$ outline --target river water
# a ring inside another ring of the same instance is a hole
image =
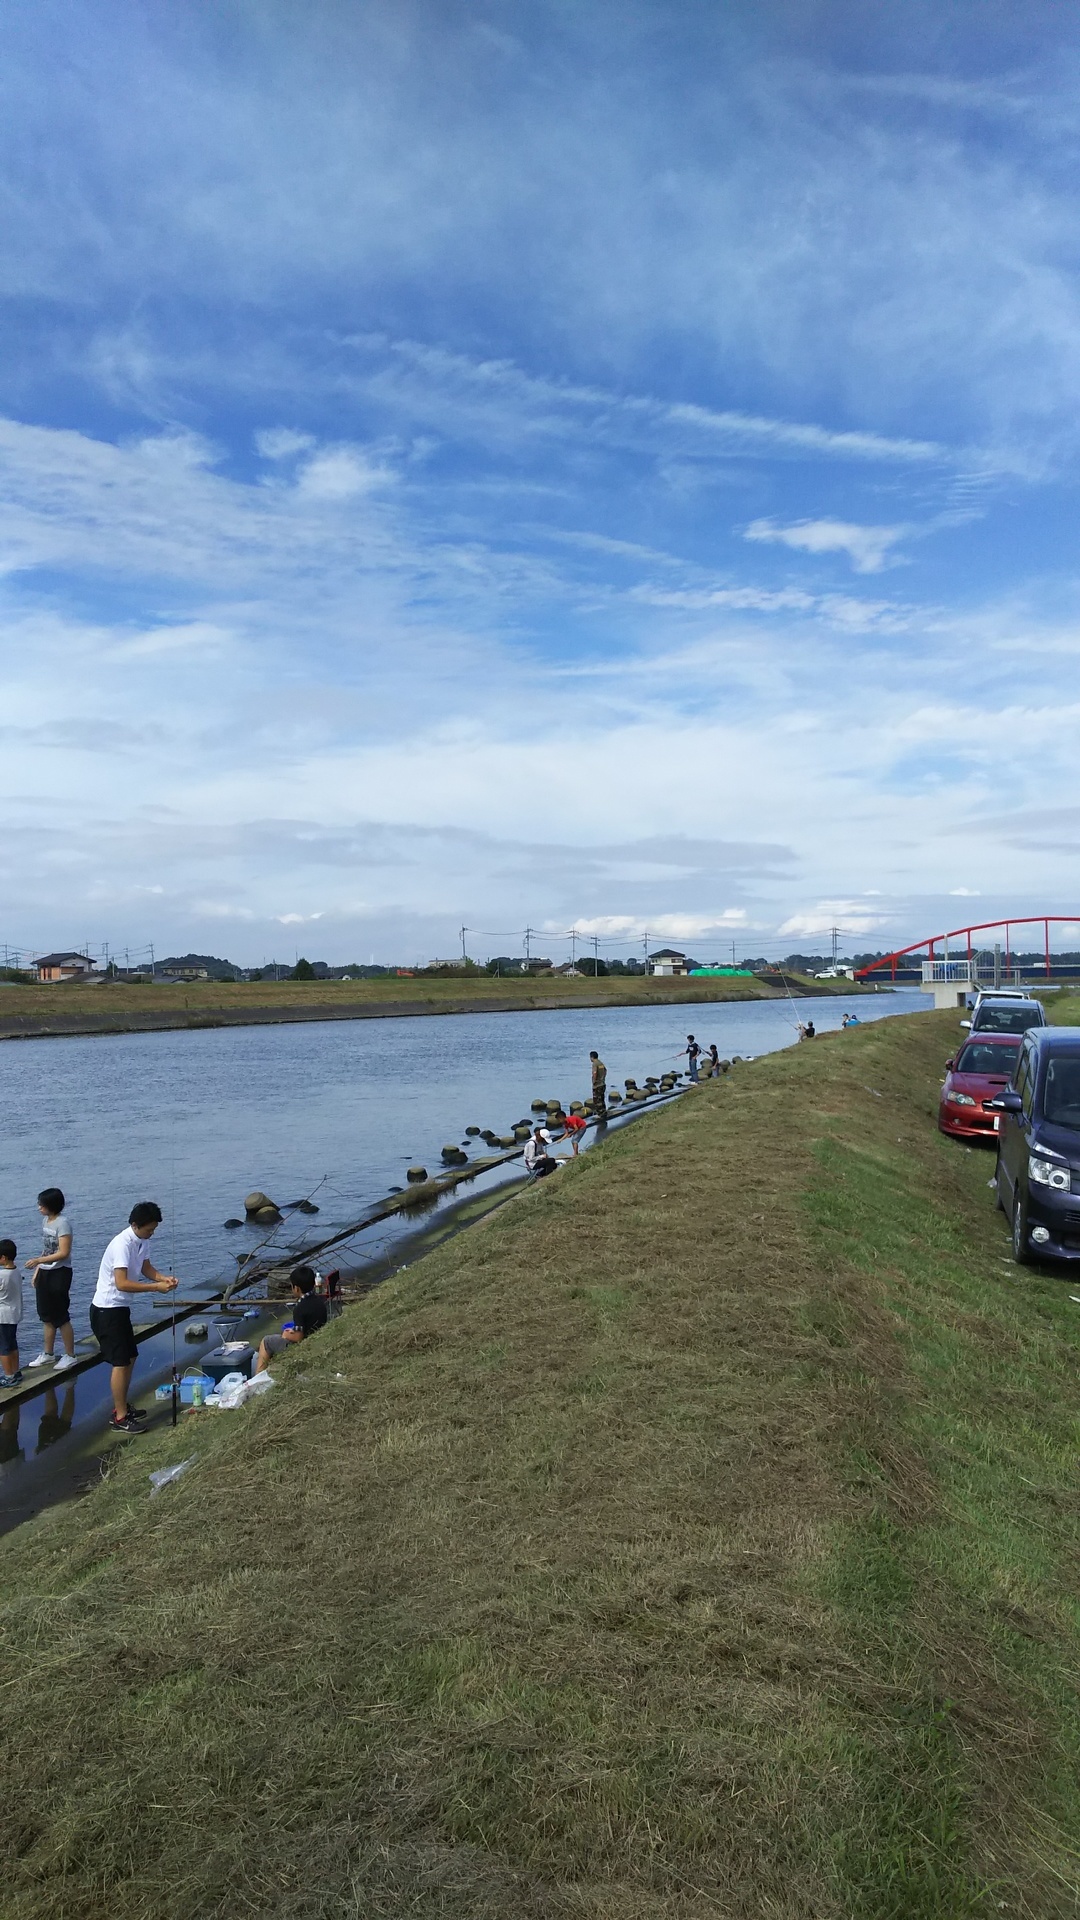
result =
[[[258,1186],[281,1205],[317,1189],[318,1219],[304,1223],[309,1238],[323,1238],[355,1220],[419,1163],[436,1172],[444,1143],[489,1149],[464,1135],[469,1124],[506,1132],[536,1098],[586,1099],[590,1091],[589,1049],[595,1047],[608,1065],[608,1090],[673,1065],[689,1031],[724,1055],[756,1056],[795,1043],[795,1021],[812,1015],[820,1032],[839,1027],[844,1010],[857,1011],[861,1022],[926,1008],[925,995],[903,990],[873,997],[457,1015],[31,1040],[0,1045],[3,1131],[0,1141],[0,1233],[16,1239],[21,1260],[41,1250],[36,1192],[47,1185],[63,1189],[74,1228],[72,1311],[77,1334],[83,1335],[101,1251],[138,1199],[155,1198],[166,1216],[150,1251],[156,1266],[181,1275],[183,1297],[197,1297],[236,1274],[236,1253],[265,1237],[253,1229],[225,1230],[225,1218],[243,1216],[244,1194]],[[29,1495],[10,1485],[13,1468],[66,1435],[65,1409],[72,1411],[71,1439],[107,1402],[107,1370],[97,1367],[77,1379],[43,1423],[39,1399],[0,1415],[0,1514]],[[169,1362],[160,1339],[141,1349],[135,1383],[141,1394]],[[23,1363],[38,1349],[32,1286],[26,1277]],[[379,1229],[384,1246],[400,1228]]]

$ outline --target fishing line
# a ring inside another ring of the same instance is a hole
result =
[[[777,971],[779,971],[793,1011],[795,1011],[795,1003],[788,983],[782,967],[777,962]],[[796,1019],[793,1023],[801,1035],[802,1025],[804,1024]]]

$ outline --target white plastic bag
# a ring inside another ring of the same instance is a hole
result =
[[[151,1486],[151,1497],[155,1497],[162,1489],[176,1480],[195,1462],[196,1456],[192,1456],[187,1459],[170,1467],[158,1470],[149,1475]]]

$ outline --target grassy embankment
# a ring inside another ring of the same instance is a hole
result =
[[[570,979],[563,977],[422,976],[355,981],[307,982],[193,983],[189,985],[106,983],[88,986],[75,982],[44,986],[0,984],[0,1036],[24,1032],[122,1031],[167,1026],[204,1026],[280,1020],[377,1017],[401,1015],[744,1000],[783,997],[785,988],[755,979],[704,978],[699,981],[628,976]],[[861,991],[848,982],[812,981],[791,973],[786,979],[795,995]]]
[[[455,1916],[457,1920],[951,1920],[1003,1912],[1046,1919],[1077,1913],[1078,1772],[1075,1429],[1078,1320],[1066,1280],[1015,1270],[986,1186],[993,1161],[941,1139],[933,1126],[941,1064],[957,1038],[956,1016],[928,1014],[860,1028],[737,1070],[637,1124],[388,1284],[284,1365],[268,1402],[129,1445],[107,1483],[77,1507],[45,1515],[4,1544],[4,1914],[14,1920],[185,1920],[198,1916]],[[147,1471],[195,1452],[188,1476],[150,1503]]]

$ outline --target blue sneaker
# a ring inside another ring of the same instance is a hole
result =
[[[12,1375],[3,1374],[0,1378],[0,1388],[10,1389],[20,1387],[24,1384],[24,1377],[21,1370]]]

